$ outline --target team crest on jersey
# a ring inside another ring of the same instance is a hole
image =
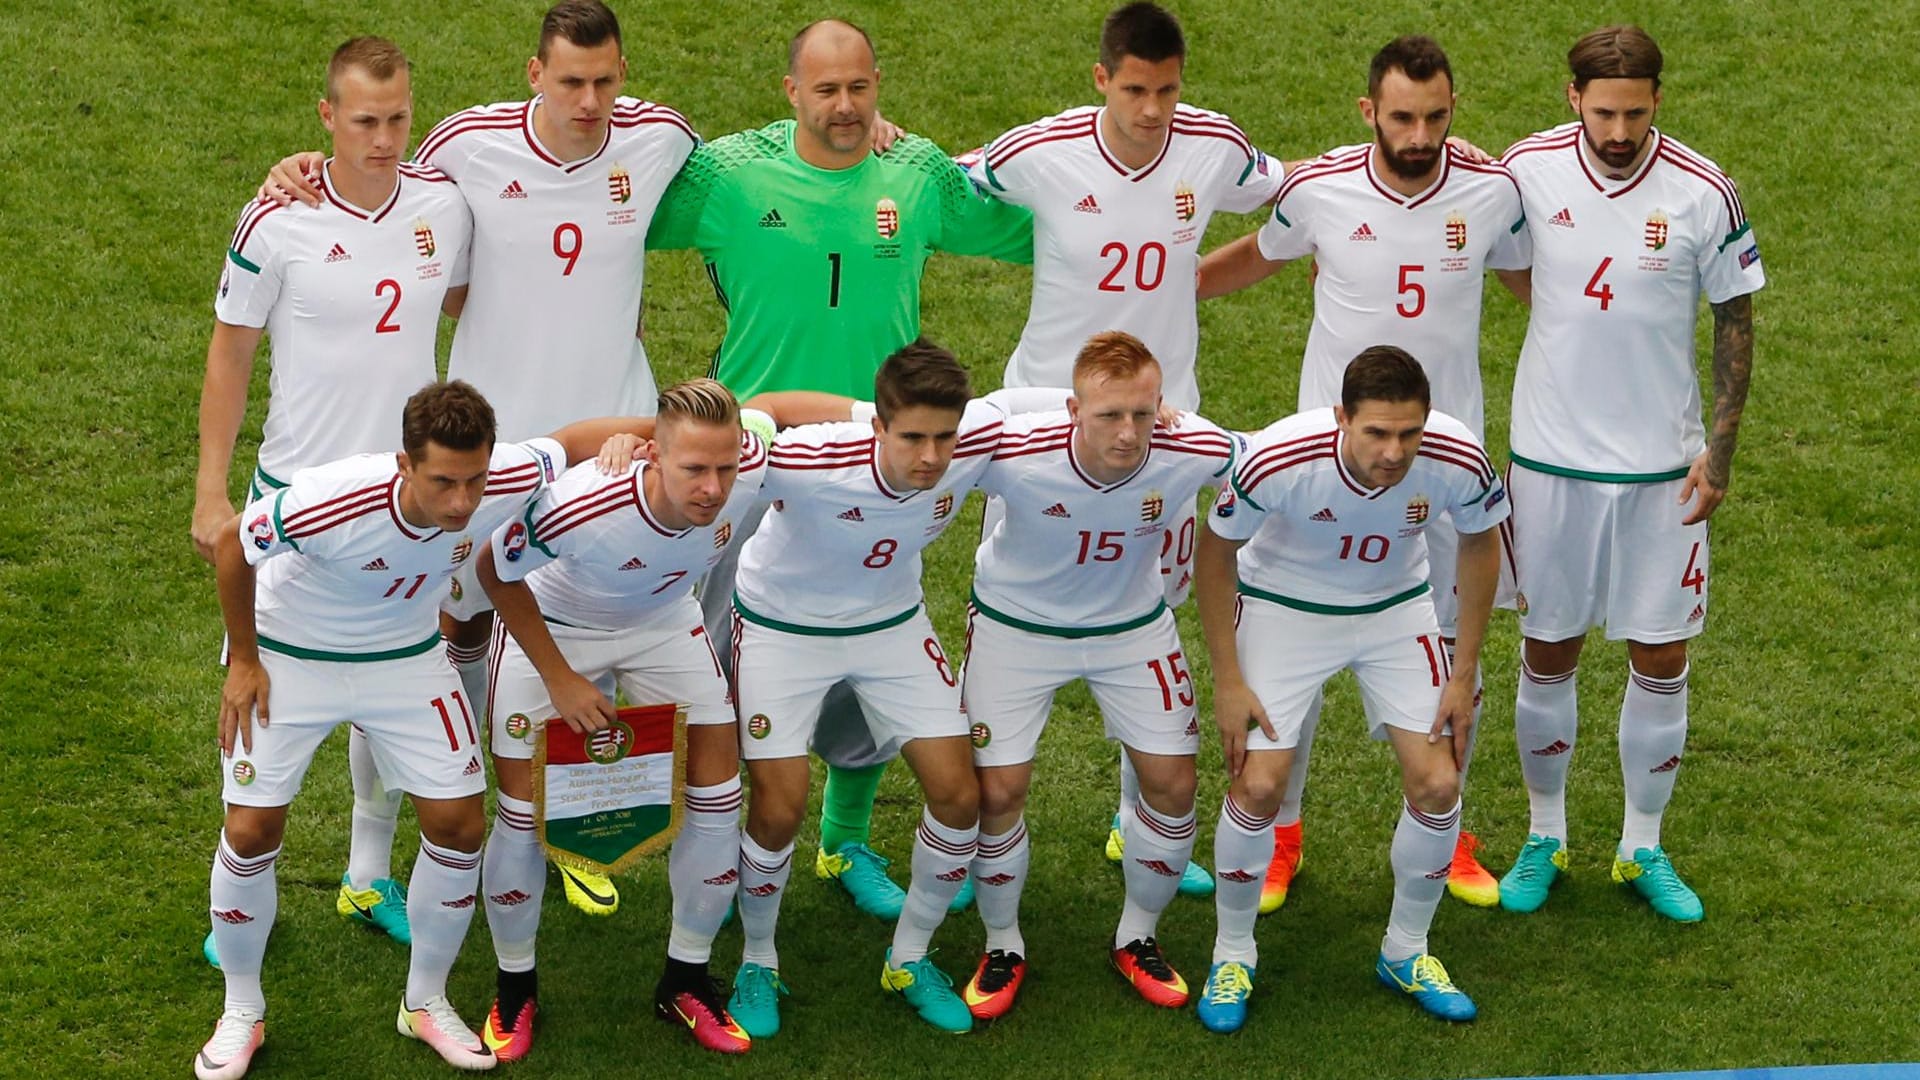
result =
[[[451,554],[451,564],[457,566],[465,562],[472,552],[474,542],[468,537],[462,539],[454,548]]]
[[[505,730],[509,737],[518,740],[524,740],[532,730],[532,720],[526,713],[516,713],[510,715],[505,722]]]
[[[514,522],[509,526],[503,541],[502,550],[505,559],[510,562],[516,562],[524,555],[528,542],[527,528],[520,522]]]
[[[1669,220],[1664,211],[1656,209],[1646,220],[1644,238],[1647,248],[1654,251],[1663,250],[1669,239]]]
[[[1197,212],[1197,200],[1194,192],[1186,182],[1181,181],[1177,186],[1174,198],[1174,205],[1176,216],[1184,222],[1193,220]]]
[[[762,713],[755,713],[747,720],[747,729],[749,736],[759,741],[764,739],[771,733],[771,722],[769,717]]]
[[[976,722],[971,725],[969,733],[972,744],[976,749],[984,749],[989,746],[992,740],[992,734],[989,726],[983,722]]]
[[[1467,246],[1467,220],[1457,211],[1449,213],[1445,223],[1445,234],[1446,244],[1449,249],[1455,251],[1462,251]]]
[[[1143,522],[1154,522],[1160,518],[1165,508],[1164,496],[1156,490],[1150,490],[1142,500],[1140,517]]]
[[[450,581],[450,597],[453,602],[458,603],[463,599],[464,593],[464,589],[459,578],[455,577]]]
[[[632,193],[632,186],[629,172],[617,162],[608,176],[608,187],[611,200],[619,204],[625,204],[630,200]]]
[[[423,218],[418,218],[413,224],[413,233],[417,252],[422,259],[431,259],[437,250],[434,237],[429,223]]]
[[[730,521],[722,521],[715,529],[713,535],[713,547],[717,549],[723,548],[729,543],[732,533]]]
[[[882,238],[893,239],[900,231],[900,215],[896,202],[889,197],[883,197],[876,203],[875,214],[875,222],[877,231]]]
[[[935,521],[945,520],[951,513],[954,505],[954,495],[950,492],[942,495],[935,503],[933,515]]]
[[[1405,513],[1406,520],[1409,525],[1422,525],[1427,521],[1430,514],[1430,500],[1422,494],[1417,496],[1408,503]]]
[[[604,765],[619,761],[634,741],[633,730],[623,721],[615,720],[607,727],[593,734],[586,742],[585,751],[588,757],[595,762]]]
[[[250,762],[243,760],[235,763],[232,770],[235,781],[239,786],[248,786],[256,779],[256,769]]]
[[[253,542],[257,549],[264,551],[271,546],[274,535],[273,525],[266,514],[261,514],[249,523],[248,530]]]

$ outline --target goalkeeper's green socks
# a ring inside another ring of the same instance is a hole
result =
[[[870,844],[870,831],[876,795],[887,764],[883,763],[859,768],[845,768],[829,765],[823,792],[819,847],[825,852],[836,852],[847,843]]]

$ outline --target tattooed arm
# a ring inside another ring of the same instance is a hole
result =
[[[1711,305],[1714,321],[1713,368],[1713,408],[1707,448],[1692,464],[1679,497],[1683,505],[1698,492],[1698,502],[1683,520],[1684,525],[1707,520],[1724,498],[1730,483],[1731,463],[1750,382],[1754,346],[1751,294]]]

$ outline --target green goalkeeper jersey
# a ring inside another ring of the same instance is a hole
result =
[[[710,373],[743,399],[761,391],[812,390],[868,399],[879,363],[919,334],[921,276],[928,255],[935,250],[1032,263],[1032,219],[1029,210],[983,197],[954,162],[927,139],[911,136],[845,170],[824,170],[807,163],[794,152],[794,120],[782,120],[764,128],[730,135],[697,148],[663,195],[646,241],[650,249],[698,248],[729,321]]]

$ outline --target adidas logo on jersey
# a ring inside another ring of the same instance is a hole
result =
[[[1704,605],[1697,604],[1686,620],[1690,623],[1697,622],[1703,619],[1705,614]]]
[[[350,260],[351,256],[342,245],[336,242],[324,258],[324,262],[328,264]]]
[[[783,229],[787,227],[784,220],[776,209],[771,209],[760,219],[759,226],[763,228]]]
[[[383,558],[377,557],[375,559],[363,565],[360,569],[364,571],[385,571],[389,569]]]
[[[500,199],[525,199],[529,197],[517,179],[510,182],[502,191],[499,196]]]
[[[1072,208],[1077,212],[1093,214],[1101,214],[1102,212],[1093,194],[1089,193]]]
[[[1310,516],[1309,520],[1314,522],[1327,523],[1333,523],[1338,521],[1330,507],[1321,510]]]
[[[1558,756],[1564,754],[1570,750],[1570,746],[1565,740],[1556,740],[1547,746],[1529,751],[1531,756]]]
[[[463,777],[475,775],[481,772],[482,768],[476,756],[470,756],[469,762],[464,768],[462,773]]]
[[[1673,755],[1659,765],[1649,770],[1649,774],[1657,774],[1674,772],[1681,764],[1681,756]]]
[[[1072,517],[1063,503],[1057,502],[1042,512],[1046,516],[1058,518],[1068,518]]]
[[[864,521],[864,517],[859,508],[855,507],[841,513],[837,517],[842,520],[859,523]]]
[[[646,569],[646,564],[636,556],[629,559],[617,569],[621,571],[638,570]]]
[[[1573,229],[1575,224],[1568,208],[1564,207],[1547,221],[1549,225]]]
[[[1358,228],[1351,233],[1349,239],[1354,242],[1377,242],[1377,236],[1371,228],[1369,223],[1363,222]]]
[[[1197,718],[1190,718],[1186,726],[1184,734],[1188,736],[1197,736],[1199,733],[1197,722]]]

